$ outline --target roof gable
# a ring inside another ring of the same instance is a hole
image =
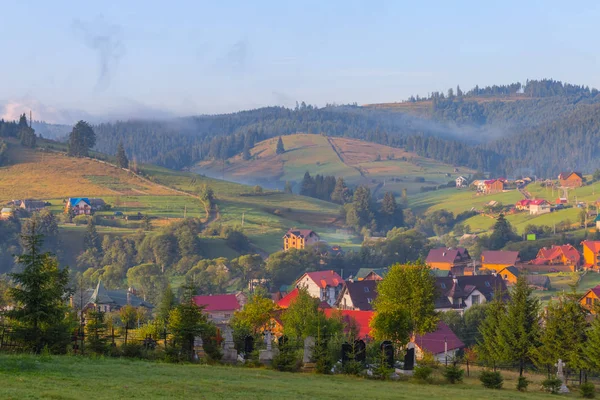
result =
[[[443,353],[447,344],[447,351],[458,349],[465,347],[464,343],[459,339],[456,335],[443,321],[439,321],[437,327],[436,331],[423,334],[425,335],[416,335],[413,342],[423,351],[433,354],[433,355]]]
[[[361,281],[349,281],[345,283],[345,287],[340,294],[338,301],[340,301],[345,293],[347,293],[351,300],[354,307],[364,311],[370,311],[373,309],[371,304],[377,296],[377,291],[376,291],[378,280],[363,280]]]
[[[306,276],[311,280],[318,286],[323,289],[327,287],[336,287],[343,284],[343,280],[335,271],[331,270],[326,270],[322,271],[309,272],[305,273],[297,282],[301,281],[304,276]]]

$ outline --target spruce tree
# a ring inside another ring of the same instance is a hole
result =
[[[338,177],[333,191],[331,195],[331,201],[338,204],[346,204],[349,200],[349,191],[342,177]]]
[[[479,328],[480,340],[477,341],[477,354],[479,359],[489,366],[492,365],[501,360],[502,357],[499,345],[499,332],[500,322],[504,315],[506,306],[500,297],[497,295],[495,299],[488,303],[485,310],[485,317]]]
[[[157,319],[166,326],[168,325],[169,321],[169,315],[172,309],[175,307],[176,303],[175,295],[170,285],[168,283],[162,295],[160,303],[157,309]]]
[[[313,179],[308,171],[306,171],[301,184],[300,193],[302,195],[313,197],[315,196],[315,192],[316,186],[314,179]]]
[[[22,272],[9,274],[17,285],[9,290],[9,294],[15,304],[15,308],[5,313],[8,318],[17,321],[15,332],[17,339],[37,354],[46,346],[59,351],[64,349],[69,341],[69,325],[65,318],[67,312],[64,297],[68,290],[69,272],[67,268],[60,270],[56,259],[49,253],[41,253],[42,241],[42,236],[37,233],[35,224],[32,224],[29,232],[22,236],[23,254],[17,257],[17,262],[23,266]]]
[[[581,343],[581,351],[584,355],[583,359],[584,367],[589,370],[598,371],[600,370],[600,318],[596,317],[592,322],[589,330],[586,331],[587,340],[583,343]]]
[[[84,238],[84,248],[87,250],[95,250],[99,252],[102,250],[101,241],[96,229],[95,223],[93,218],[89,218],[88,221],[86,231]]]
[[[284,145],[282,140],[281,135],[278,139],[276,149],[276,154],[283,154],[285,151]]]
[[[395,197],[392,192],[386,192],[382,201],[380,212],[380,216],[382,221],[382,226],[386,227],[387,229],[391,229],[395,227],[400,227],[404,225],[402,209],[397,205]]]
[[[509,242],[514,240],[518,240],[519,238],[514,232],[511,225],[505,218],[503,214],[500,214],[495,223],[492,234],[490,235],[489,242],[489,246],[491,250],[498,250],[502,248]]]
[[[122,142],[120,142],[118,146],[116,157],[116,162],[119,167],[127,169],[129,166],[129,161],[126,155]]]
[[[526,274],[521,274],[518,279],[510,294],[510,300],[507,306],[505,315],[501,318],[499,326],[499,347],[501,351],[502,359],[507,362],[514,362],[519,364],[519,371],[521,377],[523,374],[525,364],[532,361],[534,352],[539,342],[540,330],[540,318],[539,314],[540,310],[540,306],[539,299],[532,295],[533,289],[528,286]]]
[[[287,181],[285,183],[284,192],[288,194],[293,194],[293,190],[291,182]]]
[[[68,150],[67,154],[70,156],[81,157],[87,157],[89,150],[95,146],[96,140],[95,134],[91,126],[86,121],[80,121],[73,127],[72,131],[69,135],[68,146]]]

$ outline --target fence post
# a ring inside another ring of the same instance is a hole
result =
[[[467,358],[466,363],[467,377],[471,376],[470,375],[469,365],[469,361]]]

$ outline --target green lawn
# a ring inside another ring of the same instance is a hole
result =
[[[517,190],[513,190],[501,193],[485,195],[479,195],[474,191],[463,189],[449,188],[447,189],[433,191],[416,195],[409,196],[409,206],[419,212],[425,213],[441,209],[452,211],[455,215],[473,208],[481,210],[485,204],[491,201],[497,201],[507,205],[515,204],[519,200],[524,198]]]
[[[521,393],[514,390],[515,382],[513,377],[506,377],[505,384],[506,389],[496,391],[483,388],[475,378],[467,379],[466,384],[450,385],[432,385],[403,382],[383,382],[339,375],[330,376],[296,373],[282,373],[264,369],[249,369],[241,367],[194,365],[177,365],[115,359],[94,359],[62,356],[55,356],[48,360],[27,356],[11,356],[1,355],[0,360],[0,398],[5,399],[112,399],[267,399],[340,399],[347,400],[368,398],[373,399],[455,399],[476,398],[501,399],[533,399],[548,398],[552,395],[537,392],[532,384],[531,392]]]

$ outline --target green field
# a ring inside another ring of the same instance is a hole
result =
[[[513,190],[500,193],[484,195],[478,194],[474,191],[466,189],[448,188],[449,189],[438,190],[409,196],[409,206],[414,210],[421,213],[426,213],[441,209],[446,209],[456,214],[473,209],[482,210],[484,205],[492,201],[496,201],[506,205],[511,205],[524,198],[517,190]]]
[[[467,378],[464,384],[417,384],[409,382],[378,381],[339,375],[331,376],[297,373],[282,373],[269,370],[238,367],[195,365],[178,365],[116,359],[96,359],[62,356],[54,356],[49,359],[30,356],[13,356],[1,355],[0,360],[0,399],[77,399],[90,398],[99,400],[106,399],[270,399],[341,399],[346,400],[370,398],[375,399],[455,399],[476,398],[505,399],[536,399],[552,397],[536,390],[537,384],[530,385],[531,392],[523,393],[515,391],[515,377],[505,374],[504,389],[496,391],[483,388],[475,377]]]

